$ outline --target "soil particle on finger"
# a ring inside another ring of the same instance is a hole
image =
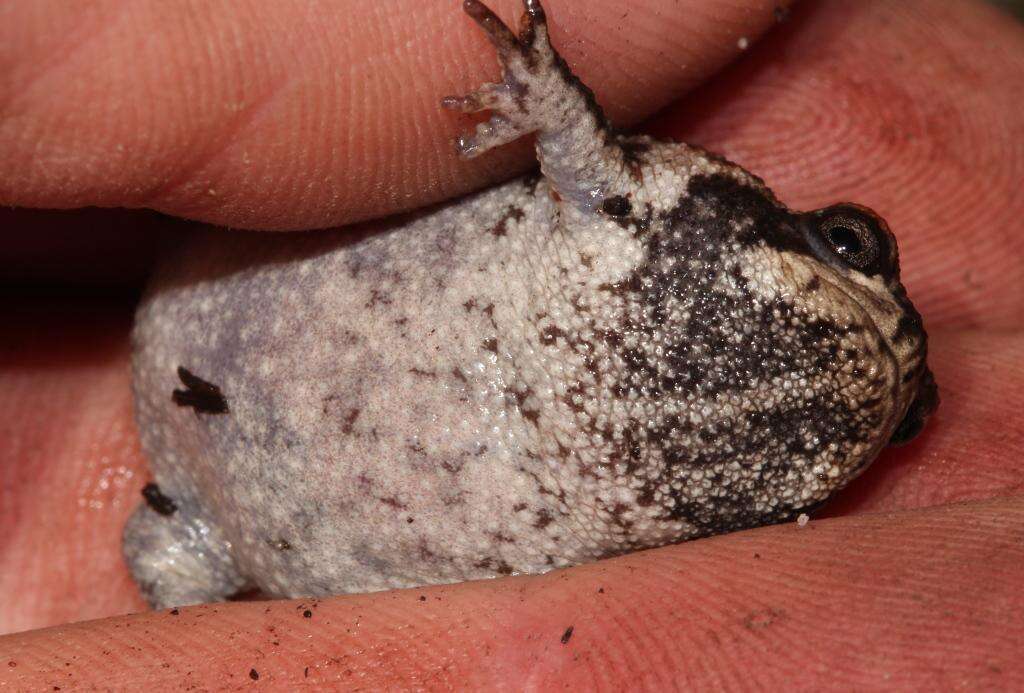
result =
[[[573,634],[574,630],[574,626],[569,626],[564,632],[561,637],[560,641],[563,645],[567,644],[570,640]]]

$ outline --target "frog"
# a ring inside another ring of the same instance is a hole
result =
[[[123,532],[123,555],[143,595],[155,609],[221,600],[254,590],[268,597],[316,597],[542,573],[646,549],[807,517],[864,471],[886,446],[914,439],[939,403],[923,322],[901,283],[897,242],[883,218],[864,206],[843,202],[809,212],[790,211],[755,174],[699,147],[617,130],[551,43],[541,1],[527,0],[516,31],[479,0],[464,0],[463,9],[489,38],[501,64],[501,80],[441,101],[441,106],[476,121],[455,143],[468,159],[532,135],[539,171],[429,209],[335,231],[249,235],[223,232],[200,234],[162,263],[139,305],[132,334],[135,419],[153,477]]]

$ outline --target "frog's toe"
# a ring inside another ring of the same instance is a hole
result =
[[[464,0],[463,7],[465,13],[473,19],[481,28],[485,34],[498,51],[504,63],[506,57],[521,51],[522,47],[520,40],[504,22],[488,7],[479,0]]]
[[[470,158],[544,127],[547,108],[545,101],[551,93],[550,82],[564,79],[558,68],[562,61],[549,43],[544,12],[538,0],[525,0],[525,10],[518,36],[480,0],[465,0],[464,7],[466,13],[475,20],[495,47],[502,67],[503,83],[486,84],[466,96],[450,96],[441,101],[444,108],[471,113],[489,109],[493,114],[489,120],[478,125],[473,133],[459,137],[458,150],[463,157]]]
[[[472,133],[465,133],[459,136],[456,141],[456,148],[460,156],[467,158],[473,158],[495,147],[514,141],[529,131],[522,128],[513,120],[499,114],[495,114],[485,122],[478,125]]]
[[[442,101],[442,106],[447,109],[467,113],[472,113],[484,110],[500,110],[509,108],[513,103],[513,96],[508,85],[488,83],[468,95],[462,96],[447,96]]]
[[[129,519],[125,527],[123,547],[125,558],[144,597],[154,609],[224,600],[248,586],[239,573],[218,530],[174,505],[161,506],[141,505]]]

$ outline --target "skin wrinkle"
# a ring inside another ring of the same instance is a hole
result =
[[[113,17],[114,21],[97,21],[93,23],[81,21],[80,14],[75,21],[70,23],[74,28],[62,34],[62,42],[58,50],[46,51],[43,55],[32,61],[25,61],[19,52],[11,50],[10,62],[16,66],[11,70],[4,69],[5,80],[0,95],[2,112],[6,114],[17,112],[18,99],[28,100],[37,86],[44,81],[51,73],[60,69],[76,58],[77,54],[94,42],[101,41],[116,27],[118,17]],[[26,32],[26,36],[39,35],[47,35],[47,31],[57,31],[45,20],[37,22],[43,27],[33,27],[40,32]],[[17,44],[12,42],[6,45],[12,46]]]
[[[267,76],[263,85],[256,94],[243,96],[234,89],[224,96],[230,101],[216,104],[232,112],[225,122],[218,127],[216,137],[207,141],[205,147],[191,155],[189,159],[179,164],[169,178],[141,195],[135,203],[159,208],[161,199],[172,198],[184,188],[194,185],[197,175],[232,146],[242,133],[258,120],[261,114],[274,108],[275,104],[289,95],[289,87],[294,83],[295,75],[302,72],[279,71],[275,76],[274,70],[265,68]],[[261,65],[271,65],[273,60],[260,59],[264,54],[261,50],[248,51],[246,42],[238,40],[240,32],[236,26],[227,25],[228,36],[221,32],[218,42],[202,42],[206,64],[198,69],[198,73],[215,73],[218,66],[242,55],[252,55],[251,60]],[[244,75],[244,66],[248,60],[241,58],[234,69]],[[188,33],[197,36],[203,36],[201,23]],[[240,90],[247,91],[248,79],[242,78]],[[238,110],[236,98],[244,98],[244,107]],[[205,98],[206,89],[201,89],[195,98]],[[246,30],[252,30],[252,23],[247,23]]]
[[[159,207],[159,200],[174,196],[184,188],[193,186],[195,174],[201,171],[212,161],[222,154],[234,144],[234,138],[258,118],[260,113],[271,108],[274,103],[285,95],[291,80],[286,78],[271,86],[237,113],[223,128],[223,132],[217,141],[209,143],[205,150],[197,153],[180,167],[173,177],[140,196],[150,206]]]
[[[729,664],[724,652],[715,647],[707,648],[700,647],[700,638],[696,636],[696,623],[712,622],[717,600],[714,596],[717,590],[711,589],[711,581],[699,578],[692,580],[687,577],[682,594],[674,601],[678,604],[687,606],[682,618],[686,619],[684,623],[675,625],[690,625],[692,628],[682,628],[683,637],[693,643],[693,651],[703,650],[708,652],[707,661],[701,657],[700,665],[711,677],[717,673],[727,680],[715,682],[724,686],[735,687],[740,683],[730,675],[736,671]],[[678,569],[670,564],[662,566],[666,562],[660,561],[655,564],[655,568],[661,568],[656,572],[652,571],[648,573],[650,579],[655,575],[664,576],[665,581],[673,580],[672,576],[678,573]],[[638,664],[632,670],[643,669],[645,656],[641,656]],[[680,645],[680,651],[688,651],[691,647],[685,647],[685,639]],[[629,619],[632,615],[628,610],[623,610],[623,616]],[[666,625],[662,629],[670,633],[673,629]],[[675,670],[686,670],[685,662]],[[654,612],[659,615],[665,612],[659,609]],[[696,685],[697,680],[693,680],[690,685]],[[659,579],[650,580],[657,584]]]
[[[780,652],[774,658],[775,665],[771,673],[775,678],[776,682],[781,685],[786,678],[779,669],[784,666],[798,672],[808,662],[814,659],[803,653],[797,652],[795,638],[787,638],[779,630],[793,617],[789,612],[773,606],[782,600],[774,596],[770,602],[757,599],[744,605],[742,609],[728,609],[725,599],[722,606],[727,610],[727,626],[735,630],[731,634],[735,641],[751,648],[758,648],[767,638]],[[730,594],[735,587],[731,586],[721,590],[723,595]],[[726,669],[734,671],[742,670],[736,663]],[[742,685],[738,680],[735,685]]]

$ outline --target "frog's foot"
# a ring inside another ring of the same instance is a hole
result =
[[[466,96],[448,96],[441,103],[446,108],[468,113],[489,110],[493,112],[490,119],[478,125],[473,133],[458,137],[457,148],[462,157],[471,158],[532,132],[562,130],[580,104],[593,116],[596,127],[604,127],[604,119],[591,91],[571,73],[562,59],[550,44],[545,14],[539,0],[524,0],[525,10],[518,36],[480,0],[464,0],[464,9],[481,27],[497,50],[502,69],[503,83],[487,83]]]
[[[216,529],[197,518],[188,517],[184,509],[172,503],[162,506],[142,505],[130,517],[124,531],[123,549],[126,560],[145,598],[154,609],[223,600],[246,587],[246,582],[240,575],[227,549],[228,544]]]

